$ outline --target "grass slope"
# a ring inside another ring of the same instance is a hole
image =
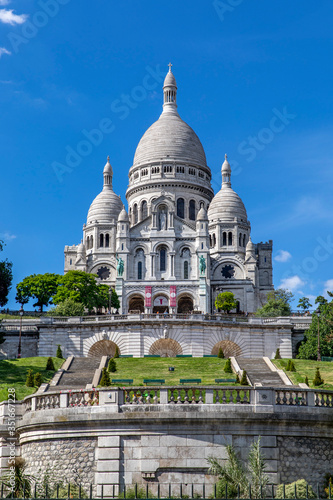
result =
[[[29,358],[25,358],[10,360],[0,360],[0,402],[6,400],[8,395],[8,388],[16,388],[16,400],[21,400],[25,397],[35,392],[36,388],[25,387],[25,383],[28,369],[32,369],[34,373],[40,372],[43,378],[43,382],[47,382],[51,380],[55,372],[45,370],[47,359],[47,357],[33,357]],[[65,360],[53,357],[54,366],[56,370],[60,368],[64,361]]]
[[[288,359],[282,359],[280,360],[272,360],[275,365],[279,368],[284,370],[287,375],[292,381],[293,383],[297,385],[300,383],[305,382],[305,377],[308,377],[310,389],[314,387],[312,382],[314,378],[317,366],[319,368],[320,372],[323,379],[325,383],[319,388],[333,390],[333,362],[321,362],[310,360],[293,359],[294,364],[297,372],[286,372],[285,369],[287,365]]]
[[[110,379],[124,379],[122,378],[133,379],[133,385],[143,385],[143,379],[165,379],[165,385],[179,385],[179,380],[186,378],[200,378],[203,385],[215,385],[215,378],[233,378],[235,374],[228,374],[223,371],[226,360],[217,358],[119,358],[114,360],[116,361],[117,371],[110,374]],[[174,372],[169,371],[169,367],[174,367]]]

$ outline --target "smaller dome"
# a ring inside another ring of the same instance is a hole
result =
[[[123,207],[120,213],[118,218],[118,222],[129,222],[129,218],[124,206]]]
[[[80,241],[82,242],[78,245],[77,250],[77,254],[84,254],[85,252],[85,245],[83,244],[83,240]]]
[[[204,207],[201,207],[197,215],[197,221],[206,221],[208,220],[207,216],[207,212]]]
[[[249,240],[246,246],[246,252],[249,253],[254,253],[255,251],[255,246],[252,241],[250,236],[249,239]]]
[[[235,217],[240,219],[245,222],[247,222],[247,213],[244,205],[241,199],[238,195],[230,186],[224,185],[222,189],[216,194],[211,203],[208,210],[208,217],[210,221],[218,220],[219,219],[224,220],[233,221]]]
[[[226,173],[227,174],[231,174],[231,168],[229,163],[227,159],[227,154],[225,154],[225,160],[223,164],[222,165],[222,170],[221,168],[222,175]]]
[[[109,223],[113,219],[117,220],[118,216],[122,209],[123,204],[119,196],[114,193],[112,189],[103,189],[103,191],[96,196],[89,209],[88,213],[87,222],[88,224],[96,221],[100,223]]]
[[[104,174],[108,174],[113,176],[113,171],[112,167],[110,163],[110,158],[108,155],[107,160],[107,162],[104,168],[103,173]]]

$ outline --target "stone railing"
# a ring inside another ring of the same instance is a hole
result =
[[[200,386],[162,387],[158,386],[132,387],[122,388],[107,388],[93,390],[55,391],[29,396],[23,401],[26,413],[37,411],[61,408],[96,407],[109,407],[111,411],[121,412],[145,406],[153,405],[159,407],[157,411],[162,411],[175,405],[182,406],[192,405],[200,407],[204,405],[208,405],[220,408],[226,405],[230,407],[248,407],[250,411],[263,411],[276,412],[285,411],[288,407],[294,411],[299,408],[301,412],[303,408],[333,408],[333,391],[314,389],[302,389],[294,387],[286,388],[207,386]]]

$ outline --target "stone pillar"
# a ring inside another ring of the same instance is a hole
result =
[[[117,277],[116,279],[115,290],[118,296],[120,304],[120,310],[122,314],[123,314],[127,313],[123,310],[124,305],[123,302],[123,278],[121,277]]]
[[[98,437],[98,445],[96,449],[96,465],[97,471],[95,474],[95,483],[97,486],[97,497],[102,497],[102,484],[103,486],[103,498],[111,497],[118,494],[118,487],[120,480],[120,436],[116,435],[112,436],[108,436]]]

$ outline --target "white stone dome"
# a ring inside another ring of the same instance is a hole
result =
[[[182,120],[176,111],[172,113],[167,112],[161,114],[160,118],[147,130],[141,139],[137,147],[134,158],[133,167],[145,164],[163,161],[177,161],[187,162],[196,165],[206,167],[206,156],[202,145],[198,137],[191,127]]]
[[[223,186],[221,190],[217,193],[211,202],[208,211],[208,215],[209,221],[214,221],[219,219],[228,221],[232,220],[236,217],[242,220],[242,221],[247,222],[247,213],[244,205],[241,199],[235,191],[229,186]]]
[[[124,205],[120,213],[118,218],[118,222],[129,222],[129,217],[126,211]]]
[[[104,188],[101,193],[98,194],[92,203],[89,209],[87,219],[87,224],[92,223],[96,221],[99,223],[110,223],[113,218],[116,222],[123,207],[123,204],[119,196],[114,193],[112,189],[106,189]]]

